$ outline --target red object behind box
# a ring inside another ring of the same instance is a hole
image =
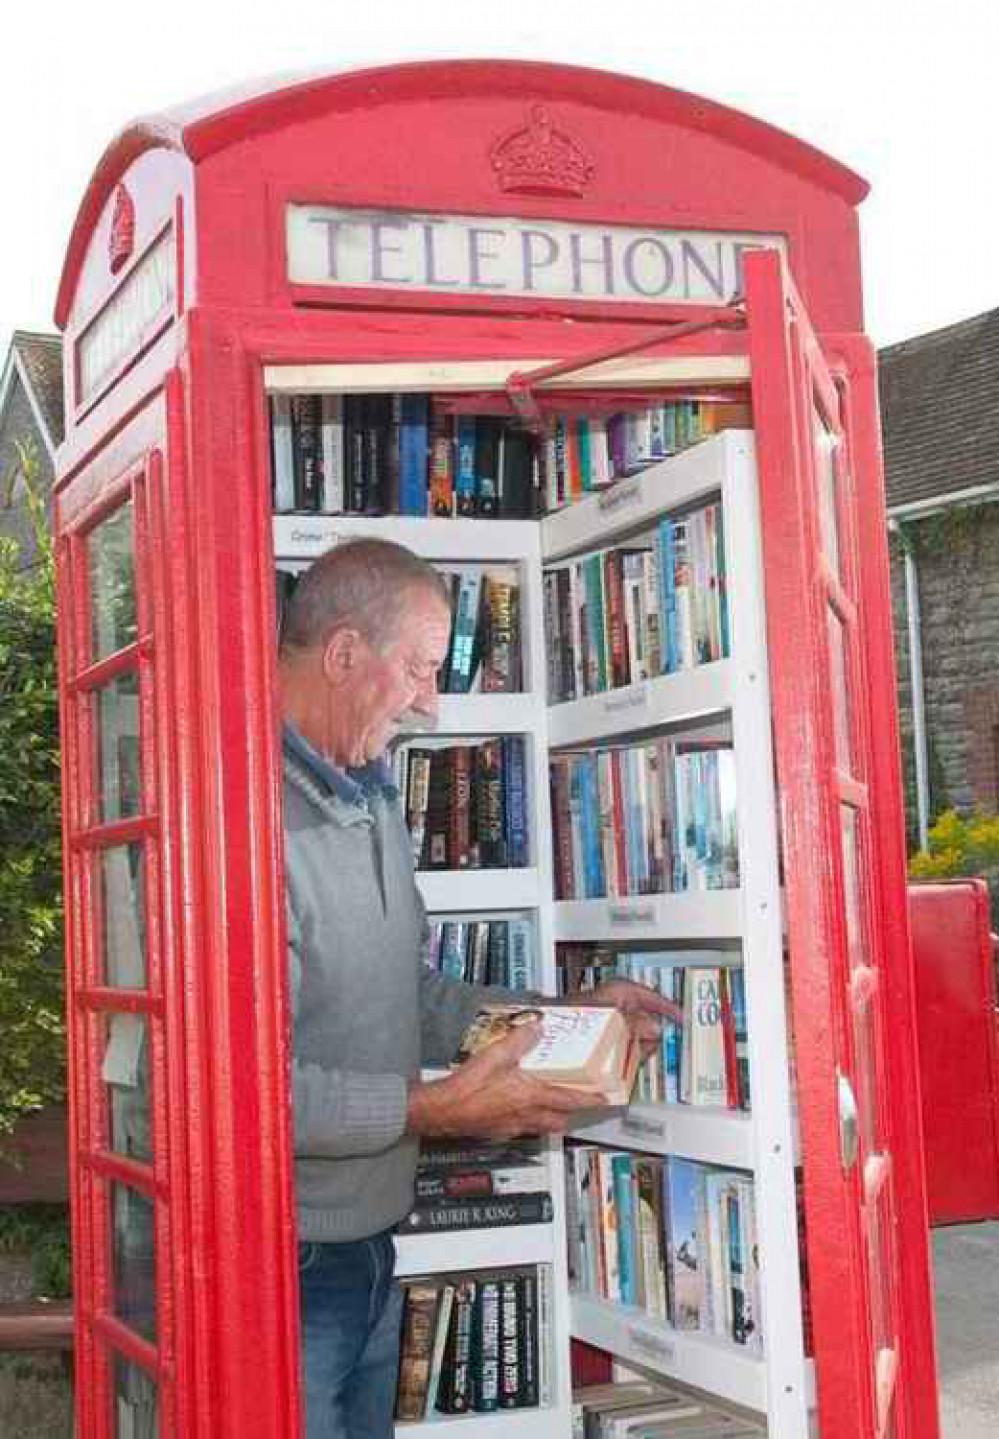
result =
[[[999,1217],[999,1033],[996,1010],[996,986],[987,887],[981,879],[909,885],[909,906],[915,976],[929,1224],[938,1225]]]

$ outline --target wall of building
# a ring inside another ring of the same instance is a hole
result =
[[[919,579],[926,723],[929,755],[930,821],[948,807],[968,815],[977,808],[999,811],[999,504],[955,508],[906,525],[906,534],[915,547]],[[916,808],[912,710],[902,544],[897,536],[891,538],[892,598],[910,837],[914,837]]]
[[[34,532],[26,504],[23,484],[14,483],[12,500],[8,503],[11,482],[19,475],[22,467],[18,446],[27,444],[34,455],[37,467],[37,482],[47,496],[51,493],[54,476],[54,468],[21,378],[16,372],[12,377],[0,426],[0,535],[16,539],[21,546],[22,563],[31,564],[35,550]]]

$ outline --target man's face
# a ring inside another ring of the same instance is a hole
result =
[[[346,694],[339,695],[331,729],[336,738],[334,761],[355,769],[379,757],[400,734],[415,728],[431,728],[438,713],[437,676],[447,652],[451,621],[450,608],[430,589],[414,590],[405,608],[397,637],[377,648],[362,640],[357,651],[356,675]]]

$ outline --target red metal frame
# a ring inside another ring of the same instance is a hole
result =
[[[299,1430],[297,1290],[289,1102],[269,484],[264,364],[492,359],[517,362],[513,391],[529,404],[532,363],[549,367],[549,380],[603,352],[751,356],[763,493],[769,613],[812,616],[807,636],[772,628],[786,840],[797,880],[790,890],[793,941],[807,920],[824,940],[794,981],[823,1439],[875,1435],[876,1393],[863,1310],[867,1279],[857,1183],[842,1181],[831,1076],[850,1047],[842,995],[841,868],[834,847],[823,861],[815,835],[832,836],[828,776],[831,735],[817,674],[826,657],[811,586],[820,582],[847,620],[861,619],[865,650],[854,659],[855,694],[871,697],[867,675],[892,675],[871,358],[859,340],[836,342],[837,393],[796,299],[782,290],[772,256],[746,256],[750,330],[717,338],[713,308],[368,292],[303,291],[285,278],[283,205],[293,198],[401,209],[691,229],[782,234],[811,313],[823,333],[860,328],[856,214],[865,183],[806,146],[745,116],[643,81],[550,65],[476,61],[394,67],[312,81],[289,90],[142,123],[118,138],[98,166],[72,231],[56,311],[70,345],[116,285],[97,264],[115,186],[135,180],[138,242],[172,217],[177,243],[177,316],[84,414],[70,414],[57,497],[66,775],[64,794],[74,1207],[81,1436],[112,1434],[108,1344],[158,1376],[165,1432],[197,1439],[232,1433],[283,1439]],[[915,1069],[904,1026],[882,1073],[904,1273],[896,1278],[900,1365],[895,1434],[929,1439],[933,1361],[916,1117],[912,1118]],[[869,760],[864,776],[834,776],[839,796],[870,811],[868,947],[883,959],[884,982],[854,987],[912,1022],[904,921],[892,911],[902,861],[895,719],[890,687],[855,733]],[[137,647],[87,672],[85,534],[137,477],[143,632]],[[149,932],[157,934],[147,994],[108,990],[96,972],[94,845],[139,835],[151,851]],[[140,668],[146,814],[135,822],[89,829],[94,779],[86,692],[133,662]],[[109,1238],[101,1207],[107,1176],[117,1176],[156,1196],[161,1284],[159,1349],[153,1350],[110,1316]],[[805,383],[821,388],[829,417],[847,416],[851,475],[861,480],[855,575],[811,574],[815,520],[804,490],[813,475],[802,411]],[[106,1152],[100,1025],[107,1011],[143,1011],[153,1028],[155,1160],[151,1175]],[[541,97],[598,157],[590,189],[573,199],[500,192],[488,163],[489,146]],[[186,250],[181,198],[153,192],[144,166],[156,146],[193,169],[198,232]],[[186,284],[196,285],[196,308],[184,311]],[[787,304],[794,310],[797,340],[788,337]]]

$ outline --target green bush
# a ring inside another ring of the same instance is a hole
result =
[[[59,748],[53,547],[43,501],[33,484],[37,471],[32,455],[22,452],[22,469],[27,482],[27,500],[37,546],[30,569],[20,569],[18,542],[0,539],[0,916],[0,1148],[20,1114],[65,1098],[65,1038],[63,984],[63,925]]]
[[[984,875],[999,868],[999,816],[978,812],[967,820],[951,809],[942,813],[928,832],[928,848],[915,853],[910,863],[910,877],[917,879],[930,879],[964,876]]]

